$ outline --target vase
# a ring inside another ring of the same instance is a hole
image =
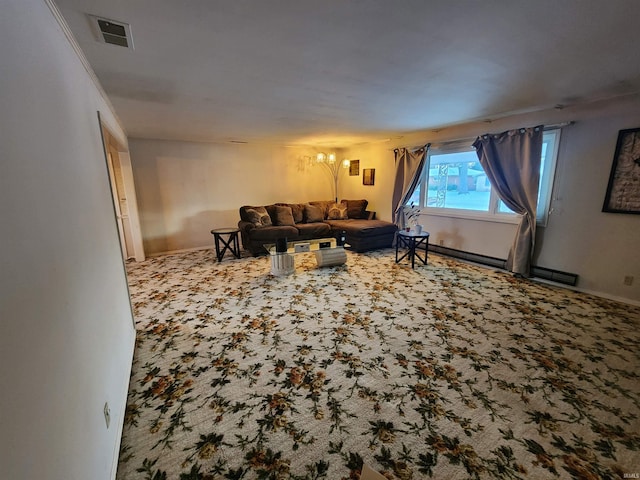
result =
[[[277,238],[276,241],[276,252],[279,253],[283,253],[287,252],[288,247],[287,242],[287,238]]]
[[[414,231],[416,235],[420,235],[422,232],[422,225],[415,225],[414,227]]]

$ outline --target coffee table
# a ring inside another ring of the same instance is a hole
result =
[[[314,252],[318,267],[334,266],[344,264],[347,258],[346,253],[343,247],[337,245],[336,238],[323,238],[317,239],[287,242],[286,252],[278,252],[276,248],[276,244],[266,244],[264,247],[270,255],[271,259],[271,274],[278,276],[292,274],[295,270],[294,255],[299,253]]]
[[[396,264],[408,257],[411,263],[412,270],[415,266],[415,258],[417,257],[425,266],[427,263],[429,232],[423,231],[419,234],[412,231],[407,232],[407,231],[402,230],[397,232],[396,239]],[[424,257],[421,257],[419,253],[415,249],[421,245],[425,245],[425,250]],[[399,249],[406,250],[404,254],[399,257]]]

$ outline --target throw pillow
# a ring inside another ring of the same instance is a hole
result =
[[[334,201],[309,201],[311,202],[307,202],[312,205],[317,206],[322,209],[323,215],[323,219],[327,218],[328,211],[331,205],[335,203]]]
[[[261,215],[254,209],[245,209],[245,214],[247,221],[252,223],[256,226],[262,226],[261,217]]]
[[[348,218],[359,219],[367,218],[365,213],[368,203],[366,199],[360,200],[342,200],[341,203],[347,207],[347,212]]]
[[[304,214],[304,208],[305,208],[304,204],[290,204],[289,206],[291,207],[294,220],[295,223],[299,223],[303,222]]]
[[[303,222],[304,212],[304,208],[305,204],[287,203],[276,203],[275,206],[287,206],[291,208],[295,224]]]
[[[305,222],[307,223],[322,222],[324,219],[324,214],[322,209],[318,206],[307,204],[305,207],[304,212]]]
[[[245,214],[248,221],[254,224],[255,227],[270,226],[272,225],[271,219],[269,215],[264,207],[245,208]]]
[[[327,219],[332,220],[341,220],[348,219],[347,213],[347,209],[346,205],[334,203],[329,209],[328,212]]]
[[[276,206],[275,210],[276,212],[276,225],[283,225],[294,226],[295,222],[293,216],[291,207],[287,206]]]

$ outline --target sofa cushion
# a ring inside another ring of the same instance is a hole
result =
[[[267,205],[264,207],[269,215],[270,215],[271,220],[273,225],[276,225],[276,205],[274,204],[269,204],[271,205]]]
[[[358,200],[348,200],[344,199],[340,202],[347,207],[347,217],[350,219],[367,219],[366,209],[368,204],[368,200],[364,199]]]
[[[271,218],[264,207],[244,207],[244,220],[254,224],[255,227],[271,226],[272,224]]]
[[[268,227],[259,228],[251,230],[251,236],[252,240],[260,241],[263,243],[275,243],[276,239],[281,238],[294,239],[298,238],[299,234],[298,229],[292,226],[270,226]]]
[[[304,221],[304,214],[305,204],[303,203],[300,204],[296,203],[276,203],[275,206],[287,206],[291,208],[294,221],[296,224]]]
[[[327,219],[328,211],[331,205],[332,205],[336,202],[330,200],[328,201],[310,201],[309,204],[314,205],[320,207],[323,213],[323,219]]]
[[[300,238],[306,239],[327,237],[331,237],[331,227],[327,223],[321,222],[317,222],[313,223],[304,223],[296,224],[296,227],[299,231]]]
[[[321,207],[316,205],[306,204],[304,211],[304,220],[306,223],[321,222],[324,220],[324,213]]]
[[[260,213],[254,209],[247,209],[245,213],[248,222],[252,223],[256,226],[262,226],[261,217]]]
[[[329,209],[326,218],[329,220],[344,220],[348,218],[347,213],[347,209],[346,205],[334,203]]]
[[[294,220],[296,224],[300,223],[304,221],[304,218],[305,204],[290,204],[289,206],[291,207]]]
[[[276,205],[275,210],[275,224],[279,226],[295,226],[295,221],[293,216],[291,207],[287,206],[280,205]]]
[[[389,222],[378,220],[352,219],[346,220],[328,220],[325,222],[331,226],[332,231],[339,231],[343,230],[355,237],[364,237],[372,235],[393,234],[397,230],[397,226],[394,224]]]

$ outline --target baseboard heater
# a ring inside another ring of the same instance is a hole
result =
[[[429,245],[429,250],[440,254],[480,264],[502,269],[506,270],[506,260],[494,257],[473,253],[463,251],[438,245]],[[576,286],[578,275],[544,267],[533,266],[531,270],[532,276],[538,278],[572,286]]]

